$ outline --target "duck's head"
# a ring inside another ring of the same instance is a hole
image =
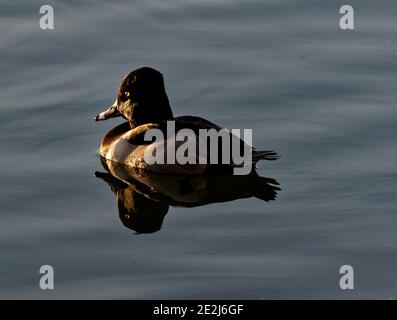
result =
[[[118,89],[117,97],[114,103],[105,111],[96,116],[94,120],[99,121],[120,116],[128,120],[132,127],[148,123],[157,123],[161,121],[173,119],[173,115],[165,89],[163,75],[155,69],[148,67],[142,67],[131,72],[123,79]]]

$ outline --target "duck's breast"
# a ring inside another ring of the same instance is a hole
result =
[[[128,160],[137,148],[138,146],[132,144],[128,142],[126,135],[123,135],[114,142],[111,145],[105,157],[106,159],[121,163],[126,163],[129,161]]]

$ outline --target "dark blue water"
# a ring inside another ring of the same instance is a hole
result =
[[[396,1],[350,1],[356,13],[355,31],[339,30],[339,8],[344,1],[193,1],[85,1],[51,2],[55,10],[55,29],[44,31],[38,28],[40,1],[0,2],[0,167],[0,298],[242,298],[258,299],[299,298],[395,298],[397,288],[397,203],[396,199],[397,159],[397,73]],[[283,156],[277,162],[262,162],[257,170],[260,175],[277,179],[283,189],[277,200],[269,203],[253,198],[191,208],[171,206],[158,233],[136,235],[120,222],[114,194],[93,172],[103,170],[98,157],[98,147],[101,137],[121,120],[94,123],[91,119],[113,101],[122,76],[134,68],[145,65],[151,66],[164,73],[167,91],[175,115],[198,115],[229,128],[253,128],[254,145],[261,149],[274,149]],[[55,291],[42,291],[39,287],[39,267],[46,263],[55,268]],[[339,288],[339,266],[353,265],[355,289],[344,291]]]

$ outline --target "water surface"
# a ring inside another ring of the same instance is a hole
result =
[[[340,1],[190,1],[84,1],[52,1],[55,11],[55,31],[41,31],[38,26],[40,1],[0,2],[0,143],[2,152],[0,158],[0,298],[60,298],[241,298],[245,299],[314,298],[394,298],[396,293],[397,237],[396,197],[397,159],[396,128],[397,110],[396,1],[350,1],[356,11],[356,30],[343,32],[338,25]],[[169,98],[175,115],[198,115],[229,128],[253,128],[255,147],[278,150],[282,157],[279,161],[260,163],[258,170],[259,175],[277,179],[283,188],[276,201],[269,203],[253,198],[192,208],[170,207],[161,229],[156,233],[136,235],[119,220],[114,194],[93,173],[102,169],[98,156],[100,138],[120,121],[116,119],[94,124],[92,118],[114,100],[117,87],[123,75],[134,68],[145,65],[154,67],[164,74]],[[50,263],[55,269],[55,291],[44,291],[38,287],[39,266]],[[351,264],[355,271],[355,290],[343,292],[339,287],[339,266]]]

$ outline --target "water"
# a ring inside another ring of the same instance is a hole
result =
[[[394,298],[396,294],[397,232],[396,202],[397,152],[395,123],[397,115],[396,1],[350,1],[356,12],[356,30],[343,32],[338,26],[340,1],[259,1],[120,1],[52,2],[55,10],[55,31],[42,31],[38,27],[40,1],[19,1],[18,5],[1,1],[0,20],[0,146],[0,182],[0,298],[241,298],[248,299],[309,298]],[[277,179],[283,189],[277,200],[269,203],[253,198],[192,208],[170,207],[159,232],[136,235],[119,220],[114,194],[93,172],[103,170],[98,157],[98,141],[119,119],[96,124],[91,119],[113,100],[123,74],[145,64],[163,72],[174,114],[203,116],[228,128],[252,128],[256,147],[278,150],[282,157],[279,161],[260,163],[258,170],[259,175]],[[55,291],[41,291],[38,285],[40,265],[49,264],[55,268]],[[339,266],[353,265],[355,273],[355,289],[344,291],[339,288]]]

